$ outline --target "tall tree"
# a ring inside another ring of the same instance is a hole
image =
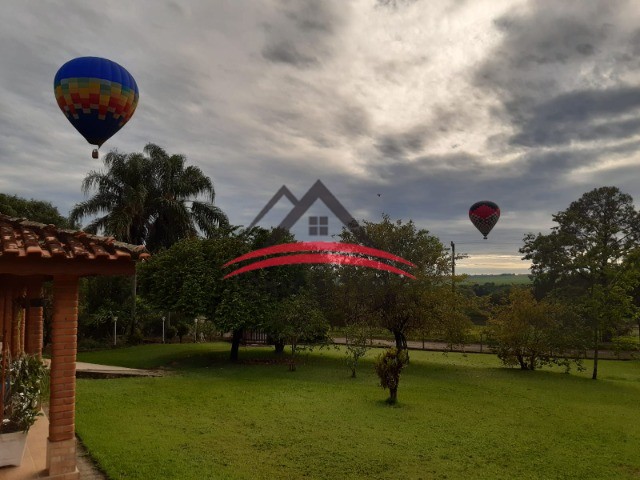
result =
[[[543,366],[554,364],[564,366],[568,372],[572,362],[582,369],[581,356],[588,344],[588,329],[585,329],[581,318],[565,305],[545,299],[537,301],[529,288],[521,287],[512,290],[507,302],[494,308],[493,314],[489,322],[491,338],[495,343],[494,351],[506,366],[519,366],[523,370],[534,370]]]
[[[558,295],[571,300],[580,307],[585,318],[589,321],[592,331],[594,358],[593,379],[597,379],[599,344],[603,334],[612,331],[618,323],[634,317],[631,291],[638,281],[637,270],[627,260],[638,247],[640,240],[640,215],[636,210],[631,196],[622,192],[616,187],[600,187],[584,194],[567,208],[552,217],[556,225],[548,235],[528,233],[524,238],[524,245],[520,250],[524,257],[532,262],[531,270],[534,277],[534,286],[539,296],[549,294]]]
[[[340,288],[365,298],[361,304],[368,305],[370,317],[378,319],[382,327],[387,329],[394,335],[397,350],[407,349],[406,333],[417,327],[432,308],[431,299],[426,293],[434,288],[449,283],[451,259],[441,242],[426,230],[417,228],[413,222],[392,221],[386,214],[380,223],[363,222],[362,231],[370,244],[375,248],[392,253],[414,263],[417,267],[408,269],[418,279],[412,280],[393,274],[373,269],[364,269],[345,267],[340,270]],[[357,243],[359,239],[350,231],[345,229],[341,235],[341,240],[350,243]],[[354,296],[344,291],[341,296],[347,299]]]
[[[49,224],[53,224],[60,228],[72,228],[75,226],[69,220],[60,214],[57,208],[49,202],[45,201],[30,199],[28,200],[19,196],[0,193],[0,213],[10,216],[17,217],[23,217],[32,221]]]
[[[198,239],[186,239],[155,255],[140,267],[140,281],[141,293],[154,307],[171,312],[179,312],[191,317],[203,315],[213,321],[219,330],[233,333],[230,360],[237,360],[240,343],[244,329],[264,328],[276,334],[274,329],[268,329],[266,324],[272,314],[274,304],[295,294],[305,285],[304,266],[286,266],[252,271],[223,280],[224,275],[234,270],[238,266],[223,268],[225,263],[245,253],[266,246],[265,242],[275,237],[284,242],[294,241],[292,235],[274,235],[274,231],[255,227],[250,229],[238,230],[234,228],[222,229],[212,238],[204,240]]]
[[[196,166],[185,166],[186,158],[181,155],[170,155],[162,148],[153,144],[147,144],[143,153],[122,154],[116,151],[108,153],[104,160],[106,171],[91,171],[83,181],[84,194],[94,193],[89,199],[76,205],[71,211],[70,218],[76,221],[88,216],[97,215],[84,229],[90,232],[100,232],[134,244],[145,244],[151,252],[168,247],[180,239],[194,237],[200,231],[209,237],[217,227],[228,223],[227,218],[221,210],[213,204],[215,194],[212,181]]]

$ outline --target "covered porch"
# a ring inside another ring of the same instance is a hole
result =
[[[43,325],[44,287],[46,282],[51,282],[50,298],[52,303],[51,342],[51,372],[48,426],[46,418],[40,418],[30,431],[28,439],[28,453],[23,461],[24,471],[20,474],[21,467],[0,467],[0,479],[28,478],[73,479],[79,478],[76,462],[75,419],[75,386],[79,279],[85,276],[120,275],[134,275],[136,262],[149,256],[144,247],[126,244],[110,238],[91,235],[84,232],[58,229],[54,226],[13,218],[0,214],[0,329],[3,357],[15,357],[23,353],[41,356],[43,347]],[[47,440],[40,438],[46,430]]]

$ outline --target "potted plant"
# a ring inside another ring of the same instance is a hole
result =
[[[5,351],[5,359],[0,356],[2,368],[2,396],[0,403],[2,415],[2,421],[0,425],[0,466],[15,465],[20,465],[24,452],[28,431],[41,414],[41,399],[48,375],[48,369],[37,356],[23,354],[12,360]]]

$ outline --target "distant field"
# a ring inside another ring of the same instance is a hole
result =
[[[499,274],[497,275],[469,275],[463,283],[468,284],[479,284],[492,283],[496,285],[523,285],[530,284],[531,280],[528,274]]]

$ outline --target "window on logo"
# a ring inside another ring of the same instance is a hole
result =
[[[328,236],[328,216],[309,216],[309,236]]]

